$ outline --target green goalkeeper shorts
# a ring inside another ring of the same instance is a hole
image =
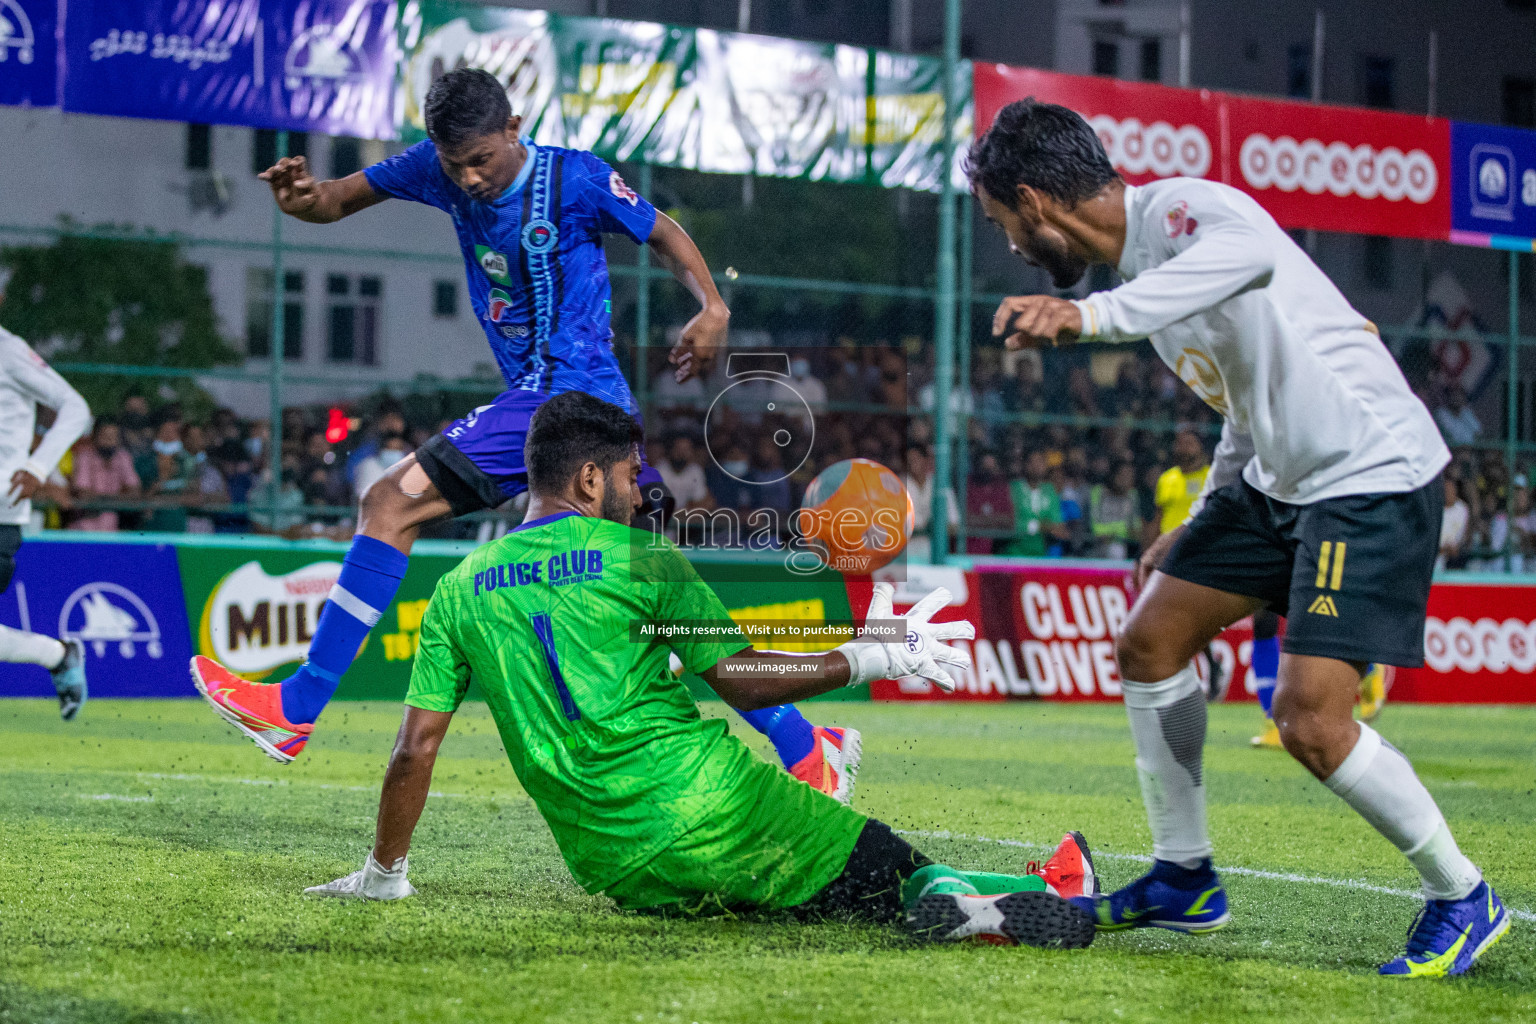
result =
[[[603,890],[623,908],[705,913],[748,908],[781,909],[800,905],[819,892],[843,871],[867,818],[779,769],[757,760],[749,770],[737,775],[728,798],[721,801],[719,809],[649,862]]]

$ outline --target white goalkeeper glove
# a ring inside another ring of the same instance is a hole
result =
[[[324,885],[306,888],[304,892],[308,895],[331,897],[378,900],[396,900],[415,895],[417,891],[407,880],[408,862],[406,857],[399,858],[391,868],[386,869],[376,861],[370,851],[362,869]]]
[[[951,592],[940,586],[906,612],[904,640],[891,642],[858,639],[835,649],[844,655],[850,666],[850,686],[882,679],[895,679],[905,676],[919,676],[930,681],[949,694],[956,689],[956,681],[942,665],[949,665],[964,670],[971,666],[969,653],[946,645],[944,641],[975,638],[973,623],[964,620],[935,624],[930,622],[931,616],[951,602]],[[876,583],[866,621],[895,619],[892,608],[895,587],[888,583]]]

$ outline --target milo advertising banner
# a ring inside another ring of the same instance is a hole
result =
[[[214,658],[245,678],[279,680],[300,663],[307,652],[323,606],[340,572],[345,546],[316,544],[273,547],[185,547],[178,553],[187,619],[192,631],[192,652]],[[367,640],[337,693],[341,699],[398,699],[404,695],[422,616],[437,580],[460,560],[461,555],[415,554],[397,595]]]

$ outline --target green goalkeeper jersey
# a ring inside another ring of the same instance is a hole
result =
[[[604,520],[568,513],[532,521],[476,551],[440,580],[424,617],[406,703],[424,710],[455,712],[473,677],[484,693],[512,766],[549,826],[574,879],[591,893],[611,889],[621,905],[646,906],[686,902],[705,895],[773,907],[797,906],[840,873],[866,819],[758,758],[718,720],[704,721],[687,687],[668,670],[669,648],[696,674],[749,646],[715,594],[669,541]],[[719,624],[712,638],[697,635],[701,623]],[[675,636],[675,625],[689,625],[691,635]],[[676,867],[683,856],[693,867]]]

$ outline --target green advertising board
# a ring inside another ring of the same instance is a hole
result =
[[[713,172],[829,180],[938,191],[943,167],[943,63],[939,58],[730,32],[479,5],[451,0],[422,0],[404,7],[400,24],[404,107],[403,138],[424,139],[423,106],[431,83],[450,69],[479,66],[501,80],[528,136],[541,143],[591,150],[612,161],[634,161]],[[961,153],[972,131],[971,65],[961,61],[955,68],[957,93],[963,100],[953,131]]]
[[[188,539],[164,534],[174,544],[193,653],[211,657],[250,679],[281,679],[302,661],[325,601],[339,573],[347,545],[327,542],[289,542],[272,539]],[[342,681],[337,699],[400,700],[406,691],[422,616],[438,579],[474,548],[472,544],[424,541],[417,546],[400,589]],[[695,562],[735,618],[759,620],[800,620],[816,624],[849,620],[850,609],[845,585],[838,574],[826,572],[807,577],[793,574],[778,560],[747,561],[714,557]],[[714,695],[700,679],[689,679],[696,696],[707,699]],[[867,688],[839,693],[838,699],[867,699]],[[822,649],[824,644],[799,649]]]

